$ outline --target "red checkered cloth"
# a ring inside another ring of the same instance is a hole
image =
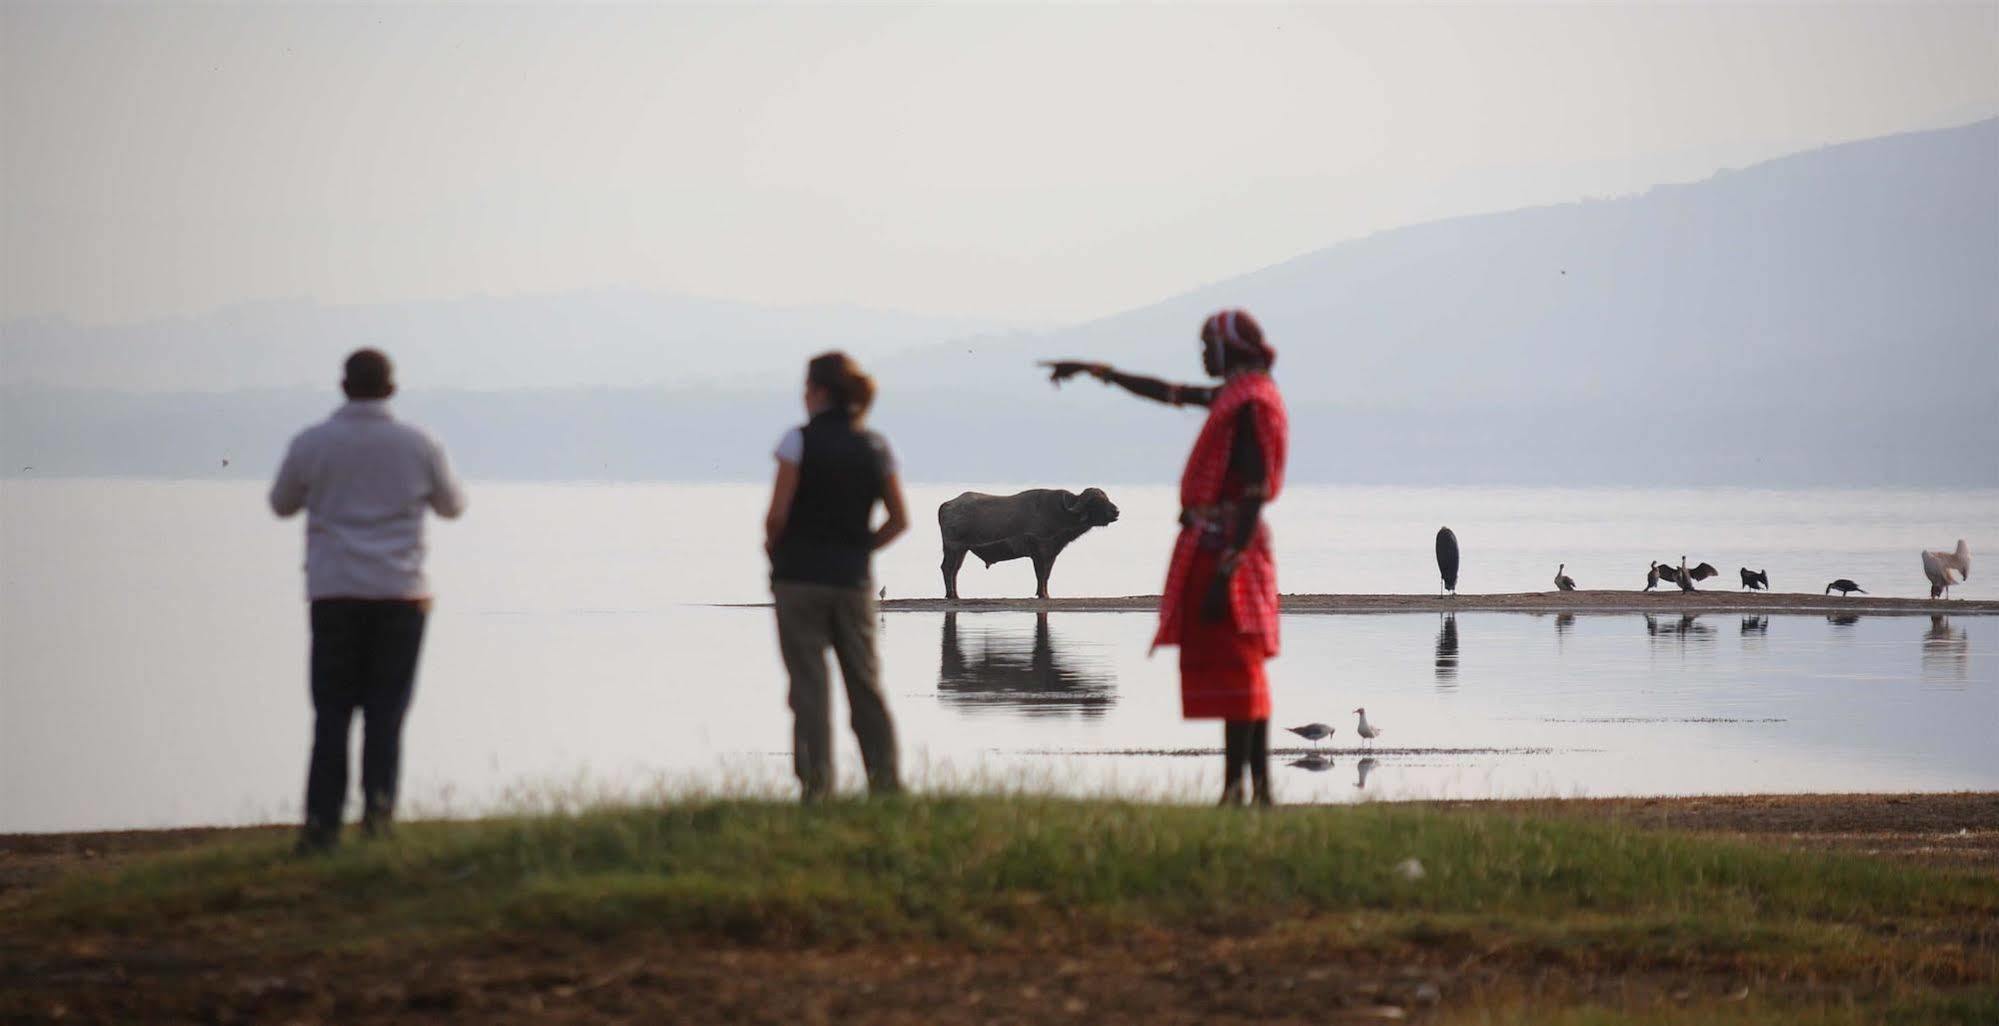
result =
[[[1250,408],[1266,471],[1263,500],[1275,500],[1282,487],[1288,444],[1288,419],[1278,388],[1266,372],[1244,372],[1231,377],[1218,392],[1183,472],[1180,500],[1184,510],[1198,510],[1241,498],[1242,487],[1227,471],[1240,410]],[[1279,651],[1278,600],[1275,565],[1267,527],[1261,523],[1242,552],[1230,583],[1230,609],[1239,633],[1259,636],[1266,659]],[[1174,550],[1160,604],[1160,624],[1152,648],[1179,643],[1185,606],[1191,601],[1198,609],[1199,597],[1184,594],[1201,533],[1199,526],[1183,526]]]

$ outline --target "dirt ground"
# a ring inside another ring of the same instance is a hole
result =
[[[1231,1023],[1428,1021],[1451,1009],[1600,1002],[1623,1008],[1696,1006],[1804,998],[1837,1001],[1847,983],[1835,980],[1749,981],[1723,953],[1698,966],[1599,965],[1587,950],[1559,953],[1488,949],[1472,937],[1426,937],[1360,952],[1303,921],[1166,932],[1148,927],[1020,938],[990,945],[879,942],[832,946],[739,945],[672,936],[597,941],[570,935],[485,934],[441,950],[404,952],[392,940],[326,952],[269,952],[249,937],[128,938],[97,933],[52,943],[0,933],[0,1020],[32,1022],[287,1023],[831,1023]],[[1518,807],[1814,849],[1834,849],[1929,864],[1999,867],[1999,793],[1763,796],[1437,804]],[[224,830],[0,836],[0,913],[63,877],[211,841]]]

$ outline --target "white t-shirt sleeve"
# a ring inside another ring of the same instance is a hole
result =
[[[801,464],[803,455],[803,437],[801,428],[793,428],[782,436],[773,453],[777,460],[795,465]]]

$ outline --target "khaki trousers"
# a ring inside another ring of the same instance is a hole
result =
[[[872,590],[783,581],[772,583],[780,648],[790,679],[789,704],[794,713],[794,766],[807,800],[821,799],[831,792],[834,778],[828,670],[825,653],[830,646],[837,658],[848,698],[852,726],[861,749],[871,793],[886,794],[900,790],[895,729],[880,686],[876,634],[876,603]]]

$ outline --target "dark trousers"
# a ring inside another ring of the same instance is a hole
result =
[[[392,816],[397,792],[402,724],[410,701],[426,617],[425,606],[415,601],[325,599],[311,602],[311,690],[315,711],[314,737],[306,788],[306,832],[314,839],[329,842],[338,837],[346,798],[350,725],[357,709],[364,718],[361,782],[365,813],[371,823],[385,823]]]

